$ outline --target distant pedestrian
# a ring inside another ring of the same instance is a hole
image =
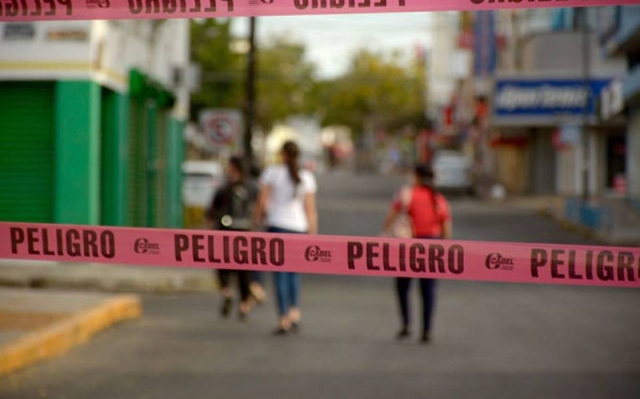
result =
[[[446,198],[435,190],[433,183],[434,173],[430,166],[426,164],[417,164],[413,172],[413,181],[411,186],[402,188],[394,201],[383,225],[383,233],[389,234],[395,221],[405,213],[410,221],[410,236],[423,239],[450,239],[452,235],[452,228],[450,208]],[[436,280],[427,278],[420,278],[422,306],[422,328],[420,338],[421,342],[428,343],[431,338],[433,312],[435,308]],[[397,339],[405,339],[411,335],[411,314],[409,298],[411,278],[397,277],[396,282],[396,290],[401,317],[401,328],[397,335]]]
[[[249,287],[251,296],[257,303],[257,304],[261,304],[265,301],[266,295],[264,287],[264,272],[255,270],[250,273],[250,283]],[[255,163],[250,167],[249,180],[250,184],[252,184],[255,189],[256,194],[259,190],[258,188],[259,184],[258,182],[261,174],[261,170]]]
[[[217,230],[236,231],[249,231],[252,226],[252,217],[257,195],[257,190],[254,185],[250,184],[245,177],[244,166],[241,157],[231,157],[227,169],[227,182],[214,196],[211,204],[206,214],[210,227]],[[238,309],[238,315],[241,320],[246,320],[251,308],[250,295],[250,271],[241,270],[237,271],[219,269],[217,273],[223,299],[220,313],[225,318],[229,316],[233,305],[233,296],[231,286],[231,279],[236,275],[240,298]]]
[[[288,141],[282,146],[281,154],[282,164],[269,167],[263,172],[260,181],[260,193],[255,213],[256,223],[260,224],[264,221],[270,233],[302,233],[317,234],[318,228],[316,201],[316,181],[312,173],[299,167],[299,148],[293,141]],[[301,317],[300,304],[300,275],[292,272],[275,272],[274,277],[278,310],[278,326],[274,333],[280,335],[298,331]]]

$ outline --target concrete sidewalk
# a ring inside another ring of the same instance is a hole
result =
[[[72,348],[89,340],[92,336],[118,322],[139,317],[142,311],[139,298],[132,295],[109,295],[92,293],[64,292],[3,288],[0,292],[0,376],[10,373],[20,368],[63,354]]]
[[[142,313],[139,298],[132,295],[120,295],[93,293],[85,291],[170,293],[183,292],[211,292],[216,286],[211,270],[196,270],[159,267],[140,267],[85,263],[77,263],[0,260],[0,376],[37,362],[63,354],[74,346],[86,342],[91,336],[117,322],[137,317]],[[45,290],[36,290],[31,288],[54,288]]]
[[[602,223],[600,227],[589,226],[569,217],[567,198],[557,196],[515,196],[506,198],[503,202],[497,202],[496,205],[502,208],[514,208],[530,210],[551,218],[557,222],[559,226],[568,230],[579,233],[584,236],[606,245],[631,246],[640,246],[640,213],[622,199],[612,198],[601,198],[593,202],[598,209],[602,209]]]
[[[46,262],[9,260],[0,260],[0,332],[0,376],[37,362],[63,354],[74,346],[84,343],[93,335],[117,322],[137,317],[142,313],[138,296],[106,294],[85,291],[161,293],[210,292],[216,289],[214,275],[211,270],[180,269],[163,267],[142,267],[84,263]],[[32,288],[53,288],[45,290]]]
[[[210,292],[216,290],[216,285],[213,272],[208,270],[161,267],[142,267],[87,263],[43,262],[34,261],[0,260],[0,286],[43,288],[52,288],[91,289],[110,292],[147,292],[152,293],[197,292]]]

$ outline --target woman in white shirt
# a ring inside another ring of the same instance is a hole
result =
[[[317,234],[318,228],[316,202],[316,194],[317,186],[313,174],[300,168],[298,163],[299,149],[295,142],[289,141],[284,144],[280,154],[283,162],[278,165],[268,167],[263,173],[260,179],[260,192],[255,215],[257,225],[266,224],[269,232],[280,233],[300,233]],[[274,333],[280,335],[298,331],[301,315],[299,304],[300,278],[299,274],[288,272],[275,272],[274,277],[279,317],[279,324]]]

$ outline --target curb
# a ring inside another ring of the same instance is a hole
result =
[[[572,222],[568,220],[558,216],[552,212],[544,208],[542,208],[537,211],[541,216],[545,216],[557,223],[559,226],[565,230],[573,232],[578,234],[585,238],[594,240],[606,244],[603,240],[600,240],[595,233],[595,232],[588,228]]]
[[[549,218],[558,224],[563,229],[579,234],[583,237],[594,241],[602,245],[625,246],[638,246],[638,239],[613,239],[605,234],[576,223],[570,221],[555,214],[547,209],[540,209],[538,213]]]
[[[102,303],[49,326],[26,335],[0,348],[0,376],[8,374],[20,368],[64,354],[73,347],[87,342],[92,336],[116,323],[140,317],[142,310],[140,300],[137,296],[129,295],[120,295]]]
[[[121,278],[117,279],[100,279],[96,277],[78,278],[65,278],[45,273],[31,273],[31,275],[16,275],[3,273],[0,266],[0,287],[10,287],[51,288],[85,290],[92,290],[115,293],[145,293],[156,294],[195,293],[206,293],[217,292],[218,286],[213,276],[206,278],[193,277],[182,279],[166,279],[150,281],[141,281],[134,279]]]
[[[40,277],[36,276],[25,279],[18,279],[0,275],[0,287],[23,288],[48,288],[65,289],[82,290],[112,293],[127,293],[168,294],[213,293],[218,291],[218,287],[214,282],[202,281],[194,281],[178,282],[168,281],[156,284],[123,280],[114,282],[102,282],[88,279],[75,281],[67,280],[45,276]]]

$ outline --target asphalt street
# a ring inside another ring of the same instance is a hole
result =
[[[144,318],[119,325],[60,358],[18,372],[0,380],[0,398],[106,398],[382,398],[520,398],[597,399],[640,398],[640,290],[518,284],[440,281],[433,343],[418,345],[416,338],[398,344],[394,339],[398,324],[392,279],[309,275],[303,277],[303,321],[301,334],[282,337],[271,336],[276,320],[273,299],[256,310],[245,324],[236,319],[222,320],[218,314],[219,297],[207,294],[144,296]],[[322,234],[377,236],[389,201],[403,179],[371,176],[331,175],[319,179],[319,204]],[[504,205],[484,203],[466,197],[453,197],[454,235],[457,239],[586,244],[590,243],[530,210]]]

